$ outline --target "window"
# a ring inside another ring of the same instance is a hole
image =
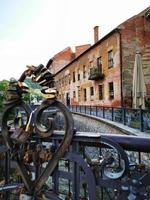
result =
[[[76,98],[76,94],[74,90],[73,93],[73,98]]]
[[[66,93],[66,103],[68,107],[70,104],[70,94],[68,93]]]
[[[80,86],[78,86],[78,101],[80,101]]]
[[[84,101],[88,100],[87,99],[86,88],[83,90],[84,96]]]
[[[94,94],[94,88],[92,87],[90,87],[90,95],[93,96]]]
[[[78,80],[79,82],[80,78],[80,71],[78,69],[78,75],[77,73]]]
[[[98,88],[99,90],[99,100],[101,100],[105,97],[103,96],[104,90],[104,86],[102,85],[97,86],[100,88]]]
[[[86,77],[86,66],[84,64],[83,69],[83,79],[87,78]]]
[[[114,99],[114,87],[113,82],[110,82],[109,85],[109,99],[111,99],[109,100]]]
[[[73,72],[73,82],[75,82],[75,72]]]
[[[113,66],[113,51],[111,49],[108,53],[108,68],[114,67]]]
[[[100,73],[102,73],[102,66],[101,57],[98,57],[97,60],[97,68],[98,68]]]

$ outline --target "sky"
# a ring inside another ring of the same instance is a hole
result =
[[[12,77],[18,79],[22,72],[26,69],[26,65],[33,65],[37,66],[40,64],[46,65],[49,59],[62,50],[69,46],[74,50],[75,45],[76,46],[87,44],[94,44],[94,36],[93,29],[95,26],[99,26],[99,38],[103,37],[120,24],[150,6],[150,0],[103,0],[105,1],[99,0],[0,0],[0,80],[6,79],[8,80]]]

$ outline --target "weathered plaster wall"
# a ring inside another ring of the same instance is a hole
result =
[[[65,97],[66,99],[66,93],[69,93],[70,99],[71,104],[90,105],[121,106],[121,91],[120,68],[120,47],[119,34],[115,31],[110,37],[103,41],[99,44],[92,48],[73,62],[66,68],[62,71],[56,75],[56,82],[58,83],[57,87],[59,91],[62,101],[66,102]],[[105,79],[97,81],[88,80],[90,72],[91,67],[97,66],[96,60],[101,56],[102,67],[102,71],[105,75]],[[113,67],[108,69],[108,53],[109,49],[113,51]],[[110,100],[109,97],[109,82],[114,82],[114,99]],[[104,88],[104,98],[100,101],[99,96],[98,86],[102,84]],[[90,87],[94,87],[94,94],[92,97],[90,94]],[[84,89],[86,89],[87,95],[86,102],[84,99]],[[75,81],[73,81],[73,73],[75,73]],[[83,76],[84,66],[85,68],[85,77]],[[78,75],[79,73],[80,79],[79,81]],[[64,75],[68,73],[68,76]]]

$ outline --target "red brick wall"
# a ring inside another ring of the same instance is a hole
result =
[[[124,106],[131,106],[132,104],[132,96],[131,98],[132,90],[133,71],[135,55],[136,51],[140,50],[141,54],[142,54],[143,64],[143,68],[145,76],[145,82],[147,86],[147,88],[149,88],[150,82],[150,72],[148,77],[146,77],[147,75],[148,65],[150,65],[150,22],[148,22],[145,18],[143,14],[140,14],[128,20],[124,23],[120,25],[121,31],[120,29],[122,41],[121,39],[122,57],[122,86],[123,98]],[[147,90],[148,94],[149,95],[150,95],[149,90]]]
[[[83,52],[89,48],[90,48],[91,45],[89,44],[85,44],[87,45],[76,46],[75,49],[75,55],[76,57],[83,53]]]
[[[54,73],[56,73],[69,63],[73,60],[75,55],[70,47],[65,48],[63,51],[62,51],[57,54],[53,57],[53,64],[51,68],[52,73],[56,74]]]

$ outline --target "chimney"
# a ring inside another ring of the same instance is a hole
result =
[[[99,26],[95,26],[94,29],[94,43],[98,42],[99,38]]]

